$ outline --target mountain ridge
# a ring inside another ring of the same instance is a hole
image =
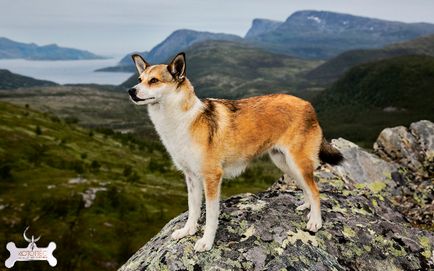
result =
[[[404,41],[430,34],[434,34],[434,24],[426,23],[408,23],[392,21],[327,11],[302,10],[293,13],[283,22],[266,19],[254,19],[244,38],[235,35],[220,33],[214,33],[185,29],[180,29],[173,32],[165,39],[149,51],[140,52],[151,64],[158,63],[163,63],[180,51],[186,50],[198,42],[209,40],[226,40],[246,43],[269,52],[307,59],[323,60],[332,58],[345,51],[356,49],[381,48],[390,44]],[[103,68],[98,70],[115,72],[135,71],[130,59],[132,53],[126,55],[116,66]]]
[[[71,60],[94,59],[103,59],[104,57],[95,54],[85,50],[75,49],[73,48],[61,47],[56,44],[51,44],[40,46],[34,43],[28,43],[18,42],[4,37],[0,37],[0,59],[18,59],[41,60]]]
[[[320,64],[318,61],[301,59],[289,56],[272,53],[245,43],[229,41],[209,40],[200,42],[195,44],[186,51],[187,67],[187,76],[194,86],[197,95],[202,98],[206,97],[225,98],[234,99],[254,95],[276,92],[288,92],[293,91],[294,87],[299,82],[300,74]],[[122,87],[129,88],[137,83],[137,77],[134,73],[128,80],[121,84]]]
[[[424,23],[407,23],[384,20],[341,13],[325,11],[303,10],[305,11],[298,11],[289,16],[286,21],[274,30],[249,38],[250,41],[265,49],[277,52],[296,56],[304,58],[326,59],[348,50],[366,48],[375,48],[382,47],[388,44],[412,39],[420,36],[434,33],[434,24]]]
[[[175,55],[180,51],[185,50],[189,47],[199,42],[209,40],[243,41],[241,37],[235,35],[222,33],[215,33],[204,31],[198,31],[187,29],[180,29],[173,32],[167,37],[149,51],[139,52],[138,53],[145,57],[148,62],[152,64],[163,63]],[[135,71],[135,68],[131,58],[132,53],[122,58],[117,66],[99,69],[96,71]]]

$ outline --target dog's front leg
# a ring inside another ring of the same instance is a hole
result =
[[[206,221],[204,233],[203,237],[197,241],[194,247],[195,251],[205,251],[210,250],[213,244],[218,224],[219,208],[220,189],[222,177],[222,170],[219,168],[215,169],[209,170],[204,174],[204,189],[206,201]]]
[[[202,197],[202,181],[198,177],[191,173],[185,171],[185,180],[187,185],[188,195],[188,218],[186,223],[184,227],[180,229],[174,231],[171,235],[173,239],[179,239],[184,237],[188,235],[192,235],[196,233],[197,229],[197,223],[200,216],[201,211]]]

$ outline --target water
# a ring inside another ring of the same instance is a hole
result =
[[[120,84],[130,77],[132,73],[104,72],[94,72],[94,70],[101,68],[115,65],[119,62],[120,58],[113,58],[109,59],[88,60],[56,61],[35,61],[19,59],[6,60],[0,59],[0,69],[7,69],[14,73],[32,77],[38,79],[42,79],[52,81],[61,84],[65,84],[69,83],[73,84],[82,83],[86,83],[107,84],[116,85]]]

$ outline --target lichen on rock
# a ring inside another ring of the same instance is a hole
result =
[[[401,205],[400,199],[397,195],[406,189],[420,189],[423,183],[425,189],[433,189],[429,161],[434,134],[426,132],[428,127],[434,127],[430,122],[412,124],[411,136],[416,135],[409,148],[418,152],[416,159],[402,159],[396,154],[392,160],[389,149],[409,146],[408,135],[398,137],[406,143],[402,143],[397,138],[387,142],[385,140],[392,137],[387,132],[380,137],[374,153],[363,150],[353,143],[340,139],[332,143],[343,152],[345,163],[338,167],[323,166],[314,173],[321,190],[321,207],[323,218],[323,228],[315,234],[305,231],[308,210],[302,211],[295,210],[302,200],[303,193],[292,183],[281,179],[266,191],[256,194],[244,194],[235,196],[221,202],[221,213],[214,246],[210,251],[200,253],[193,251],[194,244],[203,233],[204,212],[199,222],[201,226],[196,235],[173,241],[170,236],[173,231],[183,226],[187,219],[187,213],[182,214],[171,221],[153,238],[138,251],[119,270],[434,270],[434,235],[428,224],[433,216],[422,212],[429,212],[433,197],[426,194],[431,190],[419,192],[423,202],[411,202],[411,209]],[[417,215],[411,216],[410,210],[417,210],[416,214],[425,218],[418,220]],[[397,131],[402,135],[403,131],[400,127]],[[413,183],[417,183],[416,187],[409,187]],[[430,181],[431,185],[424,183]]]

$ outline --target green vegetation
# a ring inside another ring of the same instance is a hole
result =
[[[314,102],[319,118],[328,138],[343,137],[365,146],[371,147],[382,128],[400,125],[408,126],[411,122],[423,119],[434,120],[434,114],[433,98],[434,94],[434,57],[426,56],[403,56],[357,66],[349,71],[331,87],[318,96]]]
[[[412,55],[425,55],[434,56],[434,35],[431,35],[404,42],[393,44],[381,49],[362,49],[347,51],[329,60],[306,74],[306,79],[312,83],[323,85],[331,83],[336,80],[352,67],[361,64],[380,60],[399,56]]]
[[[12,89],[24,87],[43,86],[52,86],[56,85],[56,83],[48,81],[35,79],[30,77],[24,76],[10,72],[9,70],[1,69],[0,70],[0,89]]]
[[[51,113],[58,117],[62,118],[69,124],[77,123],[83,126],[94,129],[99,128],[107,128],[122,132],[133,132],[142,136],[156,138],[156,135],[147,115],[146,107],[141,107],[135,106],[129,101],[128,94],[124,91],[114,87],[91,85],[68,85],[64,86],[24,88],[11,90],[0,90],[0,100],[10,102],[21,105],[26,105],[34,109]]]
[[[117,268],[141,246],[159,231],[169,220],[187,209],[187,195],[182,175],[175,170],[162,145],[152,140],[145,141],[132,134],[122,134],[106,128],[91,130],[85,129],[50,114],[40,113],[33,109],[0,102],[0,215],[2,219],[0,226],[0,244],[5,244],[9,241],[15,241],[18,246],[27,245],[22,239],[22,231],[30,225],[30,234],[43,235],[38,246],[46,246],[49,241],[56,241],[58,249],[54,253],[59,260],[58,268],[62,270],[113,270]],[[269,170],[269,164],[259,159],[242,177],[226,182],[222,189],[223,197],[244,192],[256,192],[266,189],[280,174],[277,169]],[[16,270],[42,270],[46,268],[46,263],[40,262],[32,265],[17,263]],[[0,254],[4,260],[9,255],[3,245]]]

